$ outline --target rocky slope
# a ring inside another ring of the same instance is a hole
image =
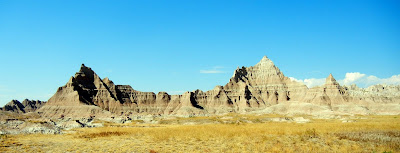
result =
[[[54,95],[48,100],[47,104],[38,110],[38,113],[45,117],[58,118],[61,116],[80,117],[86,117],[97,116],[101,117],[118,116],[163,115],[189,116],[194,115],[202,115],[219,114],[232,112],[243,113],[249,112],[270,113],[288,113],[313,114],[324,113],[330,114],[334,113],[363,114],[400,114],[400,101],[399,86],[390,86],[378,85],[364,89],[352,86],[350,87],[342,86],[336,81],[332,75],[328,76],[324,85],[310,89],[302,83],[294,81],[285,76],[274,64],[271,60],[264,56],[261,61],[254,66],[248,67],[244,67],[236,69],[232,77],[226,85],[222,86],[217,86],[213,89],[209,91],[205,91],[198,90],[184,93],[183,95],[170,95],[165,92],[160,92],[156,94],[152,92],[143,92],[135,90],[130,85],[116,85],[108,78],[101,79],[92,69],[82,64],[79,72],[72,76],[65,86],[60,87]]]

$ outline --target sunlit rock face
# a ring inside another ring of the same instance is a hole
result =
[[[80,70],[63,86],[58,88],[57,92],[48,100],[47,104],[40,108],[37,112],[46,117],[50,117],[69,116],[73,117],[82,116],[103,116],[124,115],[128,116],[137,115],[167,115],[186,116],[220,114],[232,112],[240,113],[253,112],[263,112],[277,108],[276,111],[267,113],[279,113],[280,110],[287,112],[289,109],[285,107],[290,105],[290,109],[297,109],[296,104],[303,103],[307,103],[307,105],[302,104],[295,112],[303,112],[303,107],[307,106],[307,109],[315,106],[319,110],[326,109],[318,112],[335,111],[350,113],[353,106],[360,108],[358,112],[364,113],[391,112],[391,114],[399,114],[400,110],[399,104],[400,90],[399,86],[375,85],[365,89],[359,88],[354,85],[349,87],[340,85],[331,74],[328,76],[324,85],[308,89],[303,83],[292,80],[285,76],[275,64],[265,56],[256,65],[249,67],[245,67],[237,68],[227,84],[223,86],[217,86],[213,89],[208,91],[197,90],[185,93],[181,95],[170,95],[165,92],[160,92],[156,94],[152,92],[143,92],[135,90],[130,85],[116,85],[108,78],[101,79],[92,69],[82,64]],[[383,104],[391,104],[390,110],[385,106],[380,106]]]
[[[267,106],[274,105],[283,102],[297,100],[307,92],[307,87],[302,83],[293,81],[284,75],[274,64],[271,60],[264,56],[261,61],[254,66],[250,67],[246,67],[238,68],[235,72],[229,83],[225,86],[225,90],[228,91],[228,96],[232,98],[234,102],[237,101],[242,105],[238,106],[246,106],[254,108],[263,108]]]

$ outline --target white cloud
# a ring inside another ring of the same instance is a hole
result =
[[[349,85],[358,80],[366,76],[365,74],[362,74],[358,72],[354,72],[352,73],[346,73],[345,78],[343,81],[343,84]]]
[[[200,70],[200,73],[209,74],[224,73],[226,72],[219,70],[225,67],[220,66],[216,66],[214,67],[212,69],[206,70]]]
[[[304,83],[307,87],[311,88],[316,86],[323,85],[325,82],[325,78],[319,78],[321,79],[314,78],[306,79],[302,80],[296,79],[292,77],[289,77],[290,79],[295,81]]]
[[[356,84],[361,87],[366,87],[377,84],[387,84],[400,85],[400,75],[394,75],[389,78],[379,78],[375,76],[371,75],[362,74],[358,72],[354,72],[352,73],[346,73],[345,79],[344,80],[340,80],[339,83],[346,85]]]
[[[289,77],[290,80],[299,82],[303,82],[303,80],[299,80],[293,77]]]
[[[307,85],[309,88],[322,85],[325,83],[326,79],[327,78],[323,78],[315,79],[317,78],[312,78],[310,79],[306,79],[303,81],[305,85]]]
[[[364,74],[357,72],[349,72],[351,73],[346,73],[345,78],[342,80],[336,80],[342,85],[348,85],[355,84],[360,87],[364,88],[372,85],[381,84],[396,85],[400,85],[400,75],[394,75],[388,78],[379,78],[375,76],[371,75]],[[290,79],[296,81],[301,82],[308,86],[309,88],[317,86],[322,85],[325,83],[325,78],[320,78],[318,79],[314,78],[301,80],[290,77]]]

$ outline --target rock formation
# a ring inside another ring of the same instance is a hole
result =
[[[115,111],[120,104],[118,100],[112,92],[113,88],[115,91],[115,86],[109,81],[105,83],[100,78],[94,71],[82,64],[80,71],[70,78],[66,85],[59,87],[56,93],[50,98],[45,106],[38,110],[38,113],[44,116],[57,118],[62,116],[81,117],[89,117],[96,114],[103,116],[110,115],[109,111]],[[108,82],[110,86],[106,85]]]
[[[69,116],[74,117],[103,116],[124,115],[122,116],[153,115],[171,115],[184,116],[217,114],[233,112],[239,113],[273,111],[269,113],[280,113],[276,110],[284,110],[293,109],[304,107],[325,112],[337,112],[351,113],[351,108],[360,108],[362,113],[377,113],[384,112],[383,104],[390,104],[392,114],[400,114],[400,90],[399,86],[394,86],[378,85],[364,89],[359,88],[355,86],[348,87],[340,85],[331,74],[328,76],[324,85],[310,89],[302,83],[294,81],[285,76],[274,64],[271,60],[264,56],[261,61],[254,66],[237,68],[232,77],[226,85],[222,86],[216,86],[214,89],[207,91],[196,90],[191,92],[187,92],[182,95],[170,95],[165,92],[160,92],[156,94],[152,92],[143,92],[135,90],[130,85],[116,85],[108,78],[101,79],[92,69],[82,64],[79,72],[72,76],[65,86],[60,87],[54,95],[48,100],[47,104],[38,110],[38,113],[45,117],[52,117]],[[382,108],[378,110],[371,107]],[[296,112],[305,112],[301,110]]]
[[[254,66],[246,68],[246,67],[239,68],[235,71],[233,76],[230,80],[224,87],[227,92],[228,96],[233,99],[233,102],[237,102],[241,108],[245,107],[250,108],[264,108],[264,107],[300,98],[306,92],[307,88],[304,84],[297,82],[293,81],[287,77],[275,66],[271,60],[264,56],[261,61]]]
[[[25,113],[24,108],[24,106],[17,100],[13,100],[11,101],[4,106],[3,109],[4,111],[8,111],[18,113]]]
[[[45,103],[45,102],[38,100],[31,100],[25,99],[22,103],[17,100],[13,100],[6,104],[1,110],[6,111],[18,113],[24,113],[33,112],[42,107]]]
[[[400,95],[400,86],[398,85],[383,85],[377,84],[379,85],[373,85],[367,88],[359,88],[354,84],[350,86],[343,86],[346,92],[348,92],[350,96],[363,101],[372,102],[377,103],[375,102],[384,103],[392,103],[397,101],[398,102]]]
[[[333,77],[331,73],[326,79],[326,81],[324,85],[312,88],[308,90],[306,95],[300,101],[312,103],[322,105],[326,105],[330,106],[334,105],[341,104],[348,101],[348,95],[344,89],[344,88],[340,86]]]
[[[46,104],[46,102],[44,101],[37,100],[33,100],[25,99],[22,103],[23,107],[24,105],[24,110],[26,113],[29,112],[33,112],[37,110],[42,107],[42,106]]]

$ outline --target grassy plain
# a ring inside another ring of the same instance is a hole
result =
[[[93,128],[82,128],[70,130],[67,134],[55,135],[36,134],[22,135],[5,135],[1,136],[0,152],[380,152],[400,152],[400,116],[346,116],[348,122],[343,123],[342,119],[313,119],[306,117],[312,120],[307,123],[296,123],[289,120],[282,122],[267,121],[271,118],[284,117],[271,115],[263,115],[259,116],[230,114],[226,116],[183,118],[176,118],[165,120],[160,120],[158,124],[129,123],[125,124],[106,123],[105,127]]]

